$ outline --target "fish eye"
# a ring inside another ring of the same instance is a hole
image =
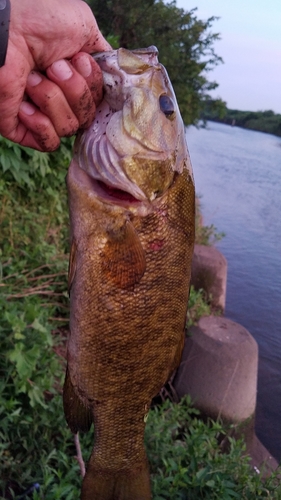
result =
[[[159,102],[161,111],[163,112],[168,119],[172,119],[174,116],[175,110],[173,101],[168,95],[164,94],[159,97]]]

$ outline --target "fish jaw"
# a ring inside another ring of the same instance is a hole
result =
[[[104,100],[96,111],[96,117],[90,128],[79,137],[75,151],[75,157],[80,166],[94,178],[108,186],[131,194],[135,199],[150,202],[164,194],[172,184],[176,173],[181,172],[185,165],[191,172],[191,166],[185,141],[184,127],[172,87],[165,69],[157,60],[157,49],[153,47],[134,51],[120,49],[99,54],[95,58],[103,71],[104,85]],[[163,108],[163,96],[166,103]]]

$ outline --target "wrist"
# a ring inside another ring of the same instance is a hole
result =
[[[11,8],[10,4],[10,0],[0,0],[0,69],[5,63],[8,44],[9,32],[10,14]]]

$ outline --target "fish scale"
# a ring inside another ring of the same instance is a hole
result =
[[[121,116],[120,130],[116,119],[116,133],[120,135],[123,151],[126,146],[126,158],[120,157],[118,168],[123,171],[122,191],[129,192],[132,183],[140,182],[142,193],[139,198],[127,198],[112,190],[102,188],[95,176],[94,159],[87,157],[87,172],[85,168],[85,152],[94,151],[98,144],[87,150],[87,143],[96,144],[102,135],[95,124],[79,138],[67,177],[71,234],[71,247],[69,277],[70,301],[70,334],[68,342],[68,365],[63,397],[66,419],[72,431],[87,430],[94,421],[94,438],[93,449],[82,485],[81,500],[147,500],[151,498],[149,471],[143,440],[146,419],[151,400],[156,395],[180,362],[184,339],[184,330],[189,291],[190,271],[194,240],[194,185],[191,166],[185,140],[184,129],[173,91],[165,70],[158,62],[156,49],[152,47],[137,52],[120,49],[96,56],[104,75],[104,99],[112,103],[110,78],[114,79],[116,70],[118,86],[114,87],[120,113],[120,102],[126,106],[126,116]],[[125,129],[134,129],[136,106],[128,107],[128,100],[139,93],[133,91],[139,84],[143,89],[144,81],[147,85],[142,111],[145,115],[143,120],[138,109],[138,157],[134,157],[136,149],[134,137],[122,136],[123,120],[129,120]],[[163,145],[162,150],[149,152],[144,144],[141,148],[140,134],[150,135],[152,144]],[[147,106],[158,111],[152,123],[147,121]],[[169,117],[162,111],[160,97],[167,96]],[[132,93],[122,88],[122,80],[127,82],[132,73]],[[103,181],[107,179],[107,159],[103,164],[101,155],[99,168],[103,170]],[[105,129],[108,148],[115,148],[110,140],[110,132]],[[169,171],[168,176],[162,174],[166,167]],[[158,134],[165,134],[164,142]],[[119,157],[116,148],[113,156]],[[109,180],[112,187],[112,172]]]

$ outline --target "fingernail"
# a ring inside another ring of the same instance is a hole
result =
[[[42,77],[37,73],[33,71],[28,75],[27,81],[28,85],[32,86],[36,86],[37,85],[42,81]]]
[[[92,72],[92,66],[90,61],[88,57],[86,56],[79,56],[75,61],[75,67],[77,70],[84,78],[89,77]]]
[[[70,79],[73,74],[72,70],[68,64],[65,60],[61,60],[54,62],[51,66],[53,72],[58,79],[63,80],[61,81]]]
[[[36,110],[35,105],[34,107],[31,103],[24,101],[20,104],[20,110],[27,115],[31,115],[30,116],[34,114]]]

